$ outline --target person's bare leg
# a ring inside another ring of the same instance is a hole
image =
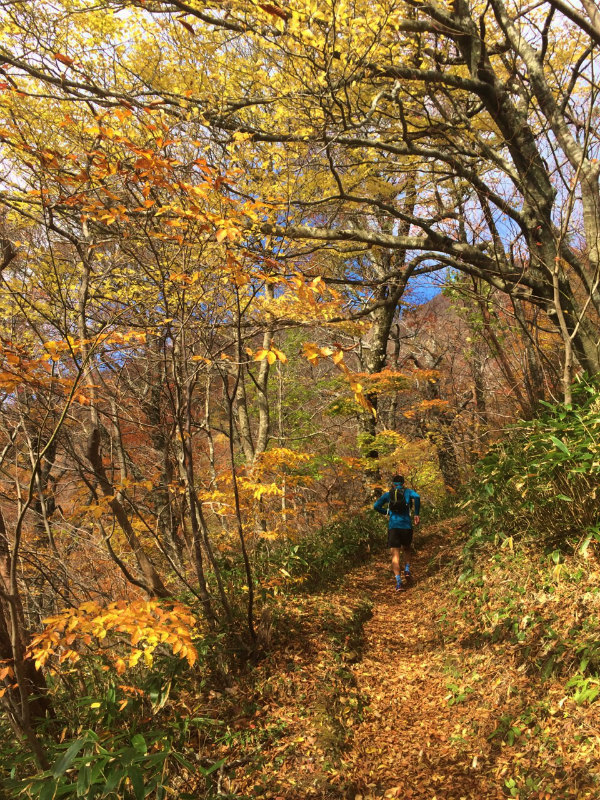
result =
[[[396,581],[396,590],[401,591],[404,587],[402,580],[402,571],[400,558],[401,556],[401,547],[396,547],[391,549],[392,557],[392,566],[394,573]]]

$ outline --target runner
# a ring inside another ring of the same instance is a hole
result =
[[[404,487],[404,477],[400,475],[395,475],[392,480],[392,487],[375,502],[374,508],[377,512],[389,515],[388,528],[388,546],[391,550],[392,566],[396,581],[396,591],[402,591],[407,583],[403,583],[400,563],[401,550],[404,550],[404,577],[406,582],[411,579],[410,566],[410,556],[413,533],[413,525],[411,519],[411,506],[414,501],[414,524],[419,525],[420,496],[412,490]]]

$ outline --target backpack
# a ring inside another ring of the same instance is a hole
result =
[[[409,506],[405,498],[405,487],[400,487],[392,486],[389,492],[388,510],[391,512],[402,515],[409,513]]]

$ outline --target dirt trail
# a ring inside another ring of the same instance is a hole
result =
[[[355,727],[348,751],[343,756],[346,779],[357,787],[356,794],[364,798],[393,797],[446,800],[476,800],[507,796],[490,781],[489,769],[493,750],[487,738],[495,726],[486,716],[483,705],[490,680],[503,667],[485,662],[487,689],[464,685],[464,663],[474,657],[462,647],[445,645],[442,633],[444,603],[454,601],[447,594],[449,586],[440,584],[438,564],[447,549],[443,538],[448,531],[429,531],[425,546],[421,546],[413,561],[414,585],[405,592],[396,594],[387,559],[382,558],[350,576],[348,582],[353,594],[370,596],[373,603],[373,616],[365,628],[367,643],[361,662],[353,668],[359,690],[368,700],[363,722]]]
[[[245,774],[236,773],[229,786],[233,796],[282,800],[370,800],[399,797],[408,800],[499,800],[508,796],[556,800],[540,783],[549,754],[557,755],[565,736],[573,738],[567,714],[561,723],[549,704],[544,726],[559,725],[552,744],[544,731],[522,722],[524,711],[539,701],[539,685],[529,677],[519,650],[488,639],[482,647],[454,592],[453,571],[442,567],[459,559],[455,530],[444,523],[419,531],[412,567],[416,583],[405,592],[396,593],[387,552],[347,574],[342,582],[329,590],[286,600],[287,628],[285,639],[275,644],[261,669],[262,678],[251,685],[254,699],[261,698],[250,727],[279,731],[278,740],[262,738],[260,772],[253,765]],[[580,775],[562,776],[574,789],[563,797],[590,798],[595,794],[576,791],[587,762],[582,763]],[[520,796],[511,781],[515,768],[531,782],[531,790]],[[512,747],[511,720],[518,720],[520,746]],[[229,750],[222,755],[235,759],[241,752]],[[239,719],[239,729],[247,729],[248,719]],[[565,693],[559,681],[556,698]]]

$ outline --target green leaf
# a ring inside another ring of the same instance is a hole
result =
[[[66,770],[70,767],[79,752],[87,742],[87,739],[79,739],[73,742],[62,756],[57,762],[54,767],[52,773],[54,777],[59,777],[64,774]]]
[[[128,771],[128,777],[131,782],[136,800],[144,800],[145,791],[143,775],[140,768],[132,764]]]
[[[226,760],[225,758],[216,762],[207,768],[198,767],[198,768],[202,775],[206,777],[215,771],[221,768],[225,764]]]
[[[193,770],[197,770],[197,764],[196,766],[192,764],[183,757],[179,753],[173,752],[173,757],[181,764],[188,769]]]
[[[565,444],[559,439],[551,434],[550,438],[557,448],[567,455],[571,457],[571,453]]]
[[[39,800],[53,800],[58,785],[57,781],[52,780],[44,784],[40,792],[39,796]]]
[[[78,797],[84,797],[88,792],[91,782],[91,768],[87,763],[80,768],[78,776],[76,789]]]
[[[125,771],[122,769],[116,769],[111,773],[110,773],[105,784],[102,796],[107,796],[118,788],[125,775]]]
[[[141,734],[136,734],[131,738],[131,743],[134,749],[139,753],[143,755],[147,753],[148,748],[146,742],[144,738]]]
[[[541,676],[542,682],[549,678],[554,668],[555,664],[555,655],[553,654],[545,663],[541,671]]]
[[[100,758],[97,757],[95,762],[92,767],[92,771],[90,779],[90,783],[93,784],[97,782],[101,775],[104,777],[103,774],[104,769],[109,762],[110,759],[108,757]]]
[[[582,555],[586,555],[589,546],[591,542],[593,537],[592,534],[588,534],[579,548],[579,553]]]

